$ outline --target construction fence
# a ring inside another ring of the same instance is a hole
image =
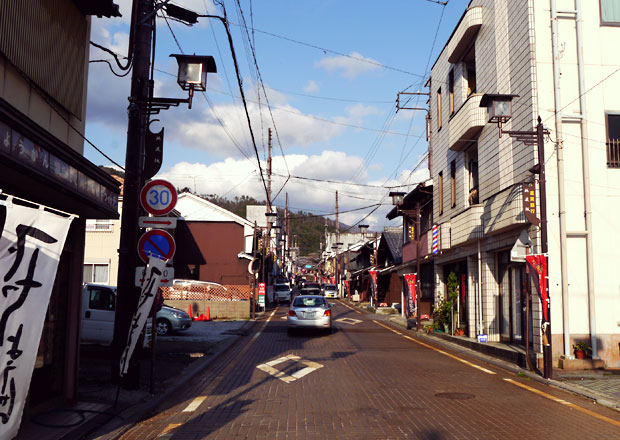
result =
[[[204,315],[208,315],[213,319],[249,319],[250,315],[250,304],[251,288],[246,285],[201,285],[194,284],[187,286],[181,286],[163,287],[162,290],[165,304],[188,312],[194,318]]]

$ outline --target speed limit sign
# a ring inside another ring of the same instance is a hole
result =
[[[146,183],[142,189],[140,199],[144,209],[151,214],[158,216],[164,215],[173,210],[177,202],[177,193],[175,187],[168,181],[161,179],[157,179]]]

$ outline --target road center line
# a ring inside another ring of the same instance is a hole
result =
[[[182,412],[191,412],[195,411],[206,398],[206,396],[199,396],[194,399]]]
[[[373,322],[396,334],[401,336],[418,344],[433,350],[444,355],[452,358],[467,365],[480,370],[488,374],[496,375],[496,373],[492,371],[470,362],[460,358],[456,356],[434,347],[428,344],[426,344],[413,338],[403,334],[373,319]]]
[[[600,420],[611,424],[620,427],[620,422],[609,418],[564,400],[553,396],[537,389],[508,378],[504,378],[505,381],[522,388],[546,398],[560,404],[564,405],[581,412],[589,415]]]
[[[174,424],[169,424],[158,436],[157,438],[161,438],[160,439],[164,437],[169,438],[172,434],[169,432],[176,428],[182,425],[182,423],[172,423]]]
[[[340,301],[339,303],[344,306],[355,312],[359,314],[361,314],[361,312],[350,306]]]

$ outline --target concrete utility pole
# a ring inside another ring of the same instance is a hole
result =
[[[112,381],[117,383],[119,376],[119,360],[126,344],[133,314],[137,307],[140,291],[134,284],[135,270],[138,265],[137,247],[138,239],[139,195],[143,183],[142,174],[144,162],[146,131],[148,127],[148,119],[147,104],[152,91],[149,81],[151,48],[155,17],[153,0],[136,1],[133,12],[136,16],[133,20],[132,30],[133,34],[133,47],[128,48],[133,55],[133,65],[128,112],[128,124],[121,224],[118,278],[114,332],[112,347]],[[136,352],[130,362],[128,374],[119,382],[126,389],[138,389],[140,384],[138,359],[140,347],[136,347]]]

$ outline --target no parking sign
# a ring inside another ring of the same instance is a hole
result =
[[[160,259],[170,260],[174,255],[176,249],[176,245],[173,237],[166,231],[157,229],[153,229],[143,234],[138,243],[138,252],[141,259],[146,263],[151,255]]]

